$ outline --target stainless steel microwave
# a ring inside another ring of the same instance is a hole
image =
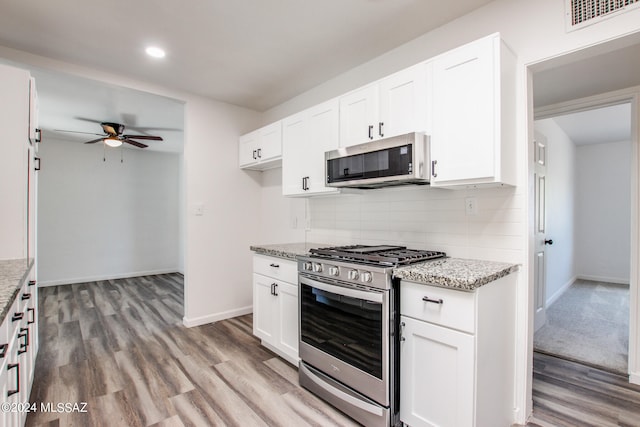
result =
[[[429,138],[423,133],[415,132],[325,152],[325,159],[326,185],[332,187],[364,188],[368,189],[407,184],[429,184],[431,162],[429,156]]]

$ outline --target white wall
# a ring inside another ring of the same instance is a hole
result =
[[[576,147],[574,143],[551,117],[550,119],[536,121],[535,129],[547,137],[547,151],[548,161],[547,165],[546,208],[547,239],[552,239],[554,243],[546,247],[546,295],[547,305],[551,304],[576,278],[575,223],[576,211],[575,207],[576,181]]]
[[[103,144],[87,145],[48,138],[41,143],[38,155],[42,160],[42,168],[38,175],[38,267],[39,283],[44,286],[175,271],[179,269],[179,155],[151,151],[111,149],[105,151],[106,158],[103,162]],[[121,164],[121,152],[124,160]]]
[[[629,283],[630,265],[630,220],[631,144],[628,140],[621,142],[578,146],[577,150],[576,221],[577,269],[578,276],[587,279],[623,283]]]
[[[305,241],[305,231],[306,207],[307,203],[305,198],[294,198],[282,197],[282,168],[275,168],[261,173],[261,207],[260,214],[256,219],[260,224],[260,232],[256,239],[256,245],[261,243],[268,244]]]

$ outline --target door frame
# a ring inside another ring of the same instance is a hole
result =
[[[629,353],[628,362],[629,382],[640,385],[640,328],[638,324],[640,320],[640,295],[638,286],[640,282],[640,216],[640,198],[638,194],[640,187],[640,150],[638,146],[640,139],[640,112],[639,108],[640,92],[640,86],[629,88],[565,102],[535,109],[530,124],[530,138],[533,134],[533,121],[548,118],[564,114],[624,103],[631,103],[631,192],[630,196],[631,212],[630,270],[629,331]],[[533,246],[533,223],[529,223],[529,248],[528,259],[529,265],[533,265],[535,251],[531,250]],[[526,180],[531,181],[533,163],[529,157],[527,163],[528,173]],[[533,205],[532,192],[529,190],[529,212],[528,217],[531,222]],[[533,268],[529,271],[529,289],[533,290],[534,284]],[[529,344],[533,339],[533,317],[531,317],[529,328]],[[530,308],[532,311],[534,302],[530,301]],[[533,182],[528,182],[528,189],[532,186]],[[529,141],[529,147],[533,142]],[[531,354],[533,349],[530,345]]]

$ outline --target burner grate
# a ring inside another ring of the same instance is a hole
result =
[[[445,252],[408,249],[402,246],[378,246],[352,245],[350,246],[345,246],[311,249],[310,252],[313,256],[344,261],[350,261],[358,263],[366,263],[374,265],[389,266],[394,266],[405,265],[428,260],[439,258],[446,256]]]

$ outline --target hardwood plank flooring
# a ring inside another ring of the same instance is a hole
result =
[[[163,275],[41,288],[39,292],[40,347],[30,402],[38,404],[87,402],[87,413],[34,412],[27,417],[27,426],[152,426],[157,427],[250,426],[353,426],[357,424],[298,385],[297,369],[263,347],[252,334],[252,316],[248,315],[198,327],[186,328],[182,325],[183,307],[183,277],[178,274]],[[629,384],[627,378],[536,352],[534,356],[534,414],[527,426],[533,427],[614,426],[640,427],[640,387]]]
[[[627,377],[541,353],[534,353],[533,380],[533,415],[527,426],[534,427],[590,427],[604,427],[609,426],[640,427],[640,386],[629,383]]]
[[[252,316],[248,315],[198,327],[186,328],[182,325],[183,307],[183,277],[178,274],[160,275],[40,288],[39,293],[40,348],[30,400],[40,408],[40,403],[87,403],[87,413],[37,412],[28,414],[26,426],[153,426],[158,427],[247,426],[357,426],[355,422],[297,385],[297,369],[261,346],[252,333]]]

